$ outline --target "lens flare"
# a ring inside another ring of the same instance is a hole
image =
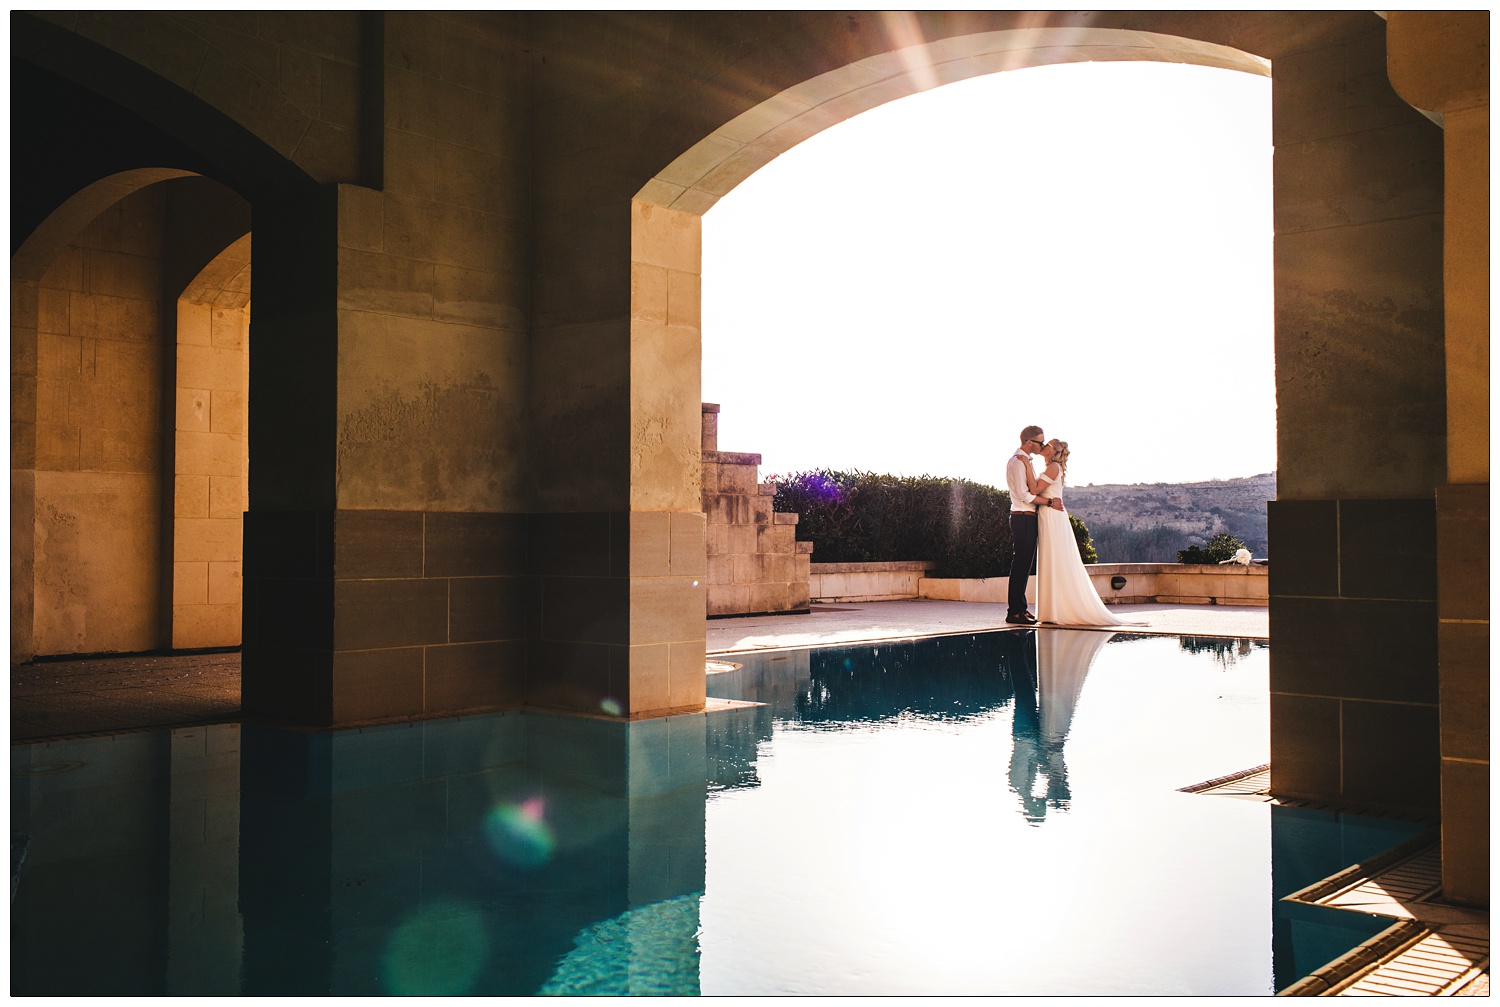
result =
[[[394,930],[388,939],[382,963],[382,975],[387,992],[398,995],[461,995],[470,993],[487,956],[489,941],[481,914],[475,907],[451,900],[438,900],[424,906]]]
[[[501,805],[494,808],[487,817],[484,826],[485,839],[491,851],[506,862],[518,868],[529,869],[541,866],[551,859],[555,843],[551,829],[545,820],[545,806],[541,798],[531,798],[517,805]]]
[[[622,712],[621,704],[615,699],[611,697],[607,697],[600,702],[600,707],[603,712],[610,716],[620,716]]]

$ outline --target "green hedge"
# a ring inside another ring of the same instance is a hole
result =
[[[1245,547],[1245,543],[1240,539],[1227,533],[1220,533],[1211,538],[1204,546],[1192,546],[1178,552],[1178,562],[1185,564],[1217,564],[1233,558],[1238,550]]]
[[[776,485],[775,510],[800,514],[796,538],[815,543],[814,562],[872,562],[926,560],[938,563],[931,576],[961,578],[1008,576],[1012,552],[1009,524],[1010,499],[1008,492],[966,480],[931,477],[902,477],[853,471],[815,470],[772,478]],[[1076,516],[1069,515],[1084,563],[1098,561],[1087,527]]]

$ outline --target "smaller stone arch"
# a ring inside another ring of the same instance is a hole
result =
[[[116,173],[86,186],[45,218],[21,244],[12,260],[12,662],[28,661],[33,655],[152,649],[172,643],[174,473],[178,316],[172,291],[197,285],[217,289],[221,313],[241,315],[238,353],[243,358],[248,317],[249,205],[232,190],[186,169],[151,167]],[[235,397],[243,414],[246,397],[242,374]],[[238,512],[232,537],[239,548]],[[206,260],[220,265],[204,274]]]
[[[110,207],[147,186],[177,178],[194,177],[195,172],[180,169],[155,167],[135,169],[114,174],[90,184],[53,212],[26,239],[12,257],[12,281],[38,282],[46,270],[81,231]]]

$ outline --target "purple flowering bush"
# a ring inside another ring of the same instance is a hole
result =
[[[797,539],[814,542],[816,562],[865,562],[925,560],[937,562],[933,577],[977,578],[1008,575],[1012,550],[1009,526],[1010,499],[1008,492],[966,480],[932,477],[909,477],[822,469],[769,478],[776,486],[775,511],[798,513]],[[1097,561],[1087,529],[1075,516],[1071,520],[1084,562]]]

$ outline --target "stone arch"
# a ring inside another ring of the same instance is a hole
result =
[[[1386,23],[1374,13],[1064,12],[1045,16],[1072,24],[1026,28],[1033,14],[920,12],[874,16],[883,31],[867,32],[854,16],[803,17],[795,51],[763,24],[766,41],[748,42],[674,101],[676,133],[661,142],[654,166],[638,165],[631,190],[629,320],[629,505],[631,513],[669,510],[673,521],[699,509],[700,339],[699,302],[701,214],[740,180],[807,135],[882,101],[981,72],[1081,58],[1174,58],[1271,74],[1273,98],[1278,499],[1269,506],[1271,547],[1285,559],[1272,583],[1272,784],[1279,795],[1327,795],[1384,806],[1434,807],[1437,787],[1435,722],[1433,487],[1445,482],[1442,133],[1394,92],[1387,69]],[[1365,542],[1411,542],[1399,588],[1362,572],[1384,563]],[[691,631],[685,616],[674,633],[651,626],[657,640],[685,640]],[[1332,620],[1343,649],[1336,657],[1322,650]],[[1394,760],[1413,770],[1398,780],[1375,769]],[[632,645],[648,618],[631,611]],[[900,38],[942,40],[900,47]]]
[[[18,12],[11,17],[12,52],[19,63],[40,69],[104,97],[182,145],[186,153],[201,160],[192,166],[219,178],[248,198],[295,191],[324,180],[299,162],[344,160],[343,173],[351,177],[358,171],[351,159],[315,155],[314,119],[277,93],[247,67],[240,53],[226,52],[172,23],[171,16],[160,12],[139,15],[140,22],[125,23],[120,19],[90,14],[49,15]],[[206,61],[214,65],[211,74],[198,72]]]
[[[1105,28],[1011,28],[942,39],[867,57],[789,88],[726,122],[673,160],[635,195],[637,201],[702,215],[729,191],[780,154],[822,130],[878,105],[960,80],[1009,70],[1071,62],[1150,61],[1221,67],[1269,77],[1272,67],[1267,59],[1223,45],[1152,32]]]
[[[249,227],[249,206],[228,188],[183,169],[149,168],[116,173],[89,185],[46,217],[22,243],[12,260],[12,497],[12,661],[43,654],[144,650],[169,645],[172,638],[173,509],[172,456],[176,449],[172,414],[178,322],[173,291]]]
[[[1086,61],[1149,61],[1194,64],[1270,76],[1270,60],[1226,45],[1148,31],[1075,26],[1003,29],[948,37],[866,57],[787,88],[729,120],[680,154],[635,193],[632,203],[631,346],[651,367],[632,370],[631,433],[631,509],[687,509],[697,506],[701,333],[699,287],[702,215],[738,184],[795,145],[829,127],[886,102],[968,78],[1029,67]]]

